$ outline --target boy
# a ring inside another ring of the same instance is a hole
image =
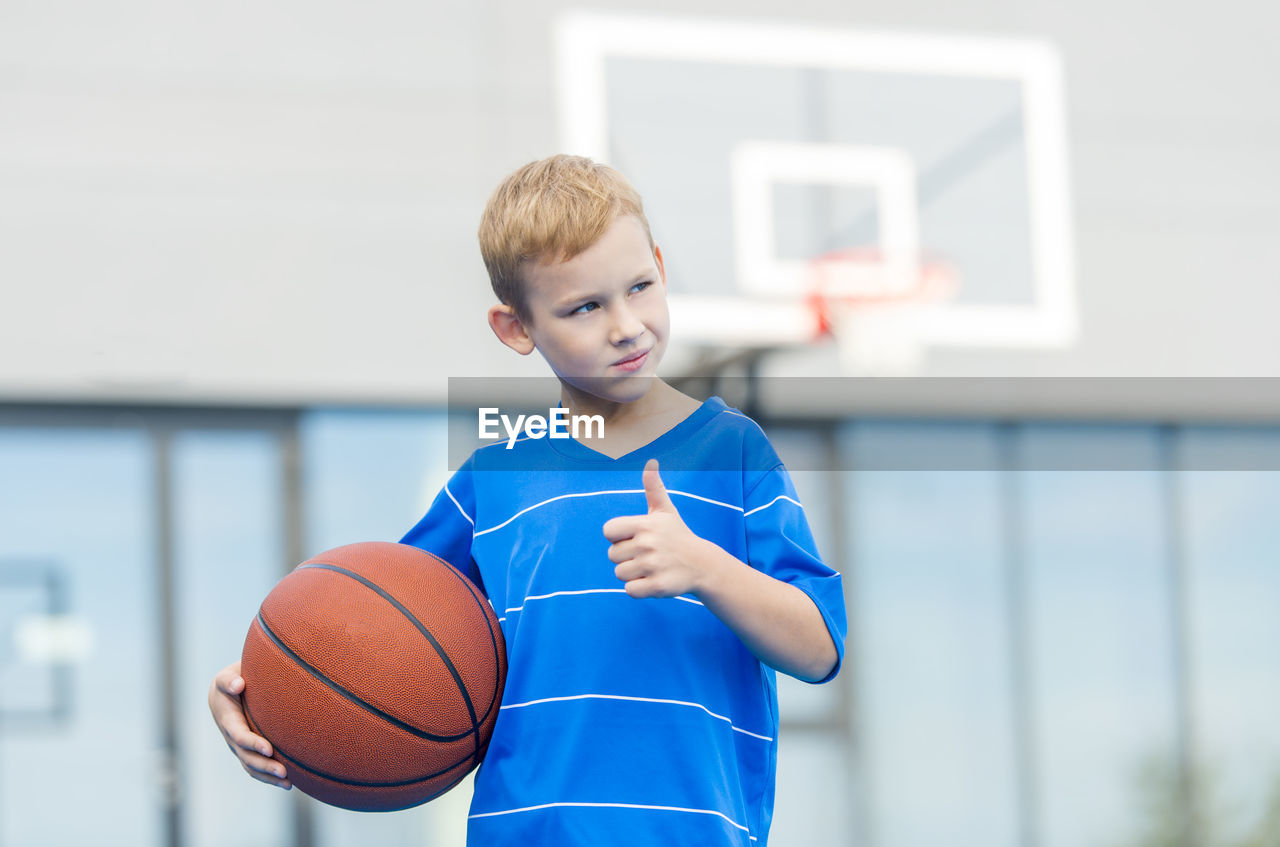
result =
[[[605,434],[589,442],[524,438],[508,451],[504,442],[477,450],[449,481],[425,517],[402,539],[450,561],[483,589],[498,613],[507,643],[509,672],[495,731],[476,779],[468,830],[469,845],[766,844],[772,812],[778,726],[774,668],[812,682],[829,681],[840,668],[846,624],[840,576],[822,564],[789,477],[758,425],[715,398],[700,404],[654,376],[669,340],[663,255],[651,238],[638,194],[615,170],[579,157],[559,156],[527,165],[506,179],[490,200],[479,228],[482,254],[500,302],[488,311],[489,326],[503,343],[524,356],[537,349],[561,381],[561,403],[573,415],[601,415]],[[247,771],[262,781],[289,787],[287,775],[243,721],[238,663],[221,671],[210,690],[210,706],[219,727]]]

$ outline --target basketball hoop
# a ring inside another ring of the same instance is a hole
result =
[[[909,252],[890,253],[872,249],[849,249],[829,252],[811,261],[806,278],[807,302],[815,317],[815,340],[833,336],[839,345],[840,361],[845,370],[858,375],[906,375],[919,369],[924,352],[917,328],[920,319],[956,290],[956,276],[949,266]]]

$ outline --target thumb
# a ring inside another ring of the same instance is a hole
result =
[[[646,464],[643,474],[643,484],[649,512],[662,511],[676,512],[674,505],[661,479],[658,469],[658,463],[656,459],[650,459]]]

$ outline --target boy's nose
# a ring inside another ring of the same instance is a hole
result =
[[[616,346],[625,345],[641,335],[645,330],[645,325],[633,311],[625,307],[619,307],[615,313],[610,342]]]

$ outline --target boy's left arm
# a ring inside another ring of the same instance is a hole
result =
[[[612,544],[608,554],[629,595],[637,598],[672,597],[691,592],[742,640],[759,659],[777,670],[807,681],[822,680],[830,674],[838,659],[835,644],[819,609],[805,591],[748,566],[709,540],[702,539],[685,525],[660,479],[656,460],[648,461],[643,476],[648,514],[613,518],[604,525],[604,534]]]

